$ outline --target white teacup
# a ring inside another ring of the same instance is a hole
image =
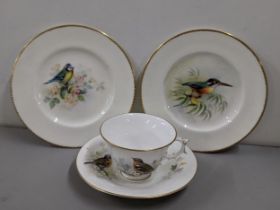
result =
[[[175,128],[165,120],[155,116],[141,113],[128,113],[111,118],[103,123],[100,129],[100,133],[104,140],[108,143],[111,153],[112,160],[118,169],[124,177],[130,180],[142,180],[148,178],[166,156],[168,147],[175,141],[177,136]],[[179,155],[184,149],[185,141],[182,141],[181,148],[175,156]]]

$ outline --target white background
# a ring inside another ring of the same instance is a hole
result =
[[[49,27],[62,24],[77,23],[97,27],[110,35],[127,51],[134,65],[138,78],[148,58],[159,44],[177,33],[194,28],[214,28],[229,32],[240,38],[255,50],[261,59],[266,71],[269,83],[269,97],[266,111],[261,121],[255,130],[246,138],[245,142],[272,145],[280,145],[280,93],[280,40],[280,29],[279,25],[280,17],[280,0],[274,0],[148,0],[0,0],[0,125],[23,126],[15,112],[11,102],[9,90],[9,79],[13,62],[17,54],[24,44],[36,34]],[[139,95],[138,93],[134,111],[140,111]]]

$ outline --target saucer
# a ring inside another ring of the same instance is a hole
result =
[[[175,126],[179,137],[190,139],[188,146],[194,151],[209,152],[221,150],[229,147],[237,143],[243,139],[256,127],[262,116],[266,105],[267,95],[267,83],[264,70],[255,52],[244,42],[230,34],[221,31],[210,29],[197,29],[178,34],[164,42],[152,55],[145,66],[143,76],[141,89],[143,108],[146,113],[158,116],[167,120]]]
[[[185,149],[185,153],[173,159],[165,159],[162,163],[154,172],[151,177],[143,181],[129,181],[122,176],[115,167],[114,164],[104,170],[100,170],[95,164],[86,164],[103,157],[109,154],[107,143],[103,140],[101,136],[97,136],[84,145],[79,152],[76,161],[78,171],[81,177],[88,185],[97,190],[108,194],[120,197],[140,199],[148,199],[166,196],[172,194],[185,188],[189,182],[193,179],[197,169],[197,161],[192,151],[186,146]],[[176,152],[178,145],[174,144],[168,149],[168,155],[170,156]]]
[[[31,131],[44,140],[56,145],[68,147],[77,147],[81,146],[88,141],[99,134],[99,128],[104,120],[116,115],[129,112],[133,104],[134,92],[134,80],[132,67],[127,55],[120,45],[105,33],[97,29],[86,26],[78,25],[61,25],[43,31],[26,44],[19,54],[14,64],[11,85],[12,98],[17,112],[24,123]]]

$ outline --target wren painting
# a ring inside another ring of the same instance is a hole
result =
[[[94,173],[98,176],[109,180],[114,179],[118,179],[121,175],[120,171],[116,171],[116,168],[111,166],[113,161],[118,162],[112,158],[110,154],[106,144],[102,141],[95,150],[90,152],[88,157],[84,164],[89,165],[90,168],[92,168]],[[131,161],[132,165],[126,163],[128,162],[124,160],[120,160],[118,164],[122,164],[121,168],[127,174],[131,176],[143,176],[148,175],[147,178],[155,170],[153,164],[158,165],[155,161],[152,165],[145,163],[141,158],[132,158]],[[183,154],[176,157],[172,157],[166,159],[168,160],[163,164],[161,164],[164,179],[168,179],[176,173],[182,171],[187,163],[183,155],[187,154],[184,149]]]

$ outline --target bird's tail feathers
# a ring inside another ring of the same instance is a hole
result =
[[[55,81],[56,80],[52,79],[48,81],[43,84],[49,84]]]
[[[180,84],[183,86],[189,86],[191,84],[189,82],[185,82],[185,83]]]
[[[83,163],[85,164],[95,164],[95,161],[87,161],[85,162]]]

